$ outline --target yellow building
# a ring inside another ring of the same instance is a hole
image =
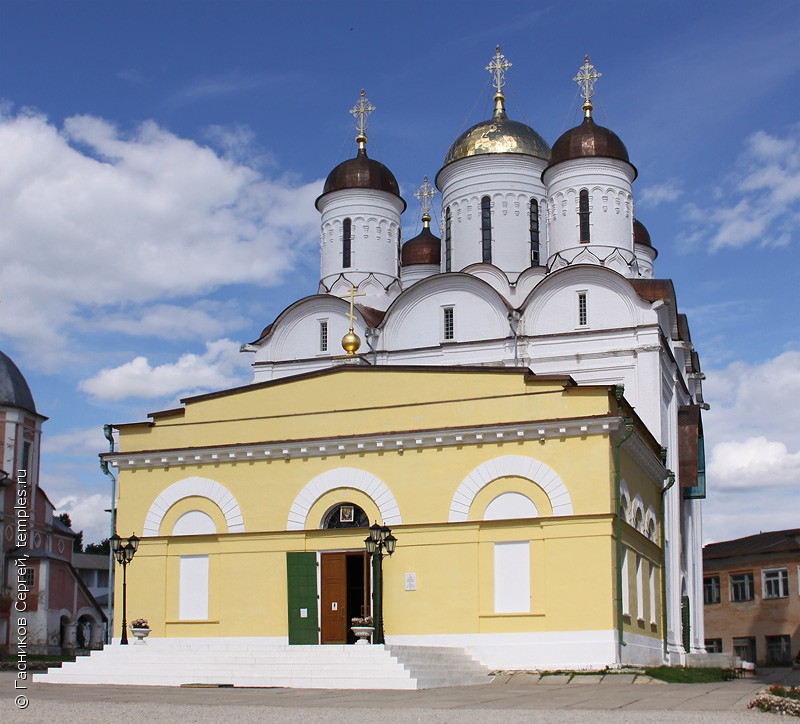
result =
[[[186,399],[180,408],[152,414],[147,422],[119,425],[119,450],[102,456],[119,470],[118,532],[143,536],[128,576],[128,615],[149,619],[153,639],[239,638],[279,643],[343,643],[351,640],[350,618],[371,614],[373,576],[363,548],[369,522],[388,526],[398,541],[395,555],[384,560],[383,595],[386,643],[457,646],[494,668],[600,667],[625,662],[662,662],[665,653],[662,611],[662,493],[667,475],[659,446],[614,386],[577,386],[569,376],[535,374],[522,368],[339,365],[335,368]],[[115,610],[122,611],[119,586]]]

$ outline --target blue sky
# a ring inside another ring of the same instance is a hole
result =
[[[403,219],[406,239],[419,231],[419,208],[412,195],[425,175],[433,179],[453,139],[492,112],[489,76],[484,70],[498,43],[513,65],[507,76],[508,114],[531,125],[550,142],[580,121],[580,99],[573,78],[587,53],[602,76],[597,85],[595,120],[619,133],[640,173],[634,187],[637,216],[648,228],[659,253],[655,275],[672,279],[707,376],[704,393],[712,408],[705,418],[709,479],[704,538],[712,541],[797,525],[800,500],[800,337],[795,298],[800,279],[800,122],[796,89],[800,86],[800,6],[795,2],[510,2],[494,5],[469,2],[130,2],[64,2],[1,0],[0,13],[0,346],[27,375],[45,423],[42,483],[52,499],[92,541],[107,535],[109,485],[98,469],[96,453],[106,448],[101,425],[143,419],[147,412],[173,406],[181,396],[249,381],[248,360],[236,352],[292,301],[316,290],[318,218],[313,202],[329,169],[354,153],[352,108],[363,86],[376,108],[368,130],[370,154],[391,167],[410,206]]]

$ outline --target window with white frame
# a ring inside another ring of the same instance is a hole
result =
[[[763,599],[769,599],[784,598],[789,596],[788,575],[788,570],[782,567],[781,569],[762,570],[762,583]]]
[[[24,569],[24,573],[19,577],[20,582],[24,583],[28,587],[32,587],[34,583],[34,569],[29,566]]]
[[[737,602],[753,600],[754,596],[754,577],[752,573],[739,573],[730,575],[730,601]]]
[[[454,340],[454,307],[442,307],[443,315],[442,338],[444,340]]]
[[[704,604],[717,604],[721,602],[720,583],[720,576],[710,576],[703,579],[704,597]]]
[[[577,316],[578,320],[578,326],[588,326],[588,314],[587,291],[581,291],[577,293],[578,312]]]
[[[445,211],[445,271],[447,272],[451,271],[452,265],[452,245],[451,226],[452,222],[451,217],[451,211],[449,207]]]
[[[328,320],[319,320],[319,351],[324,352],[328,351]]]

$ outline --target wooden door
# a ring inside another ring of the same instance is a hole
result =
[[[316,644],[320,641],[317,620],[317,579],[316,554],[312,552],[287,552],[288,625],[288,640],[290,644]]]
[[[347,644],[348,627],[347,612],[347,553],[322,553],[321,558],[321,644]]]

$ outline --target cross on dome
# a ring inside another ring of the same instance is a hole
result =
[[[587,53],[583,66],[579,69],[578,73],[573,79],[578,84],[581,89],[581,94],[584,99],[583,108],[589,118],[593,105],[590,98],[594,95],[594,87],[597,80],[602,76],[589,61],[589,56]]]
[[[495,54],[485,69],[493,76],[493,82],[496,92],[500,93],[502,88],[505,84],[505,73],[512,65],[500,51],[500,46],[497,45]]]
[[[425,175],[423,183],[414,194],[414,197],[419,200],[423,214],[423,221],[427,216],[430,220],[430,212],[432,205],[432,199],[436,192],[435,188],[429,184],[428,177]]]
[[[367,118],[376,109],[366,97],[364,88],[362,89],[359,100],[349,112],[356,118],[356,127],[360,136],[364,136],[367,125]]]

